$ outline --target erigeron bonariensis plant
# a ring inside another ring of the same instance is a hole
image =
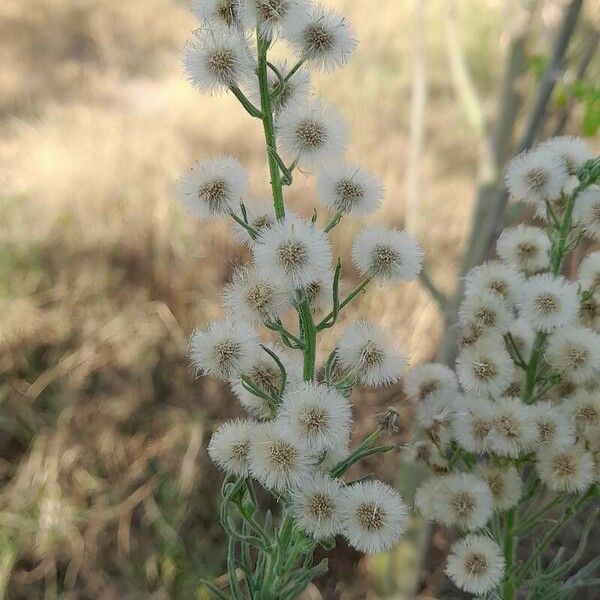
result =
[[[415,441],[405,448],[406,459],[427,464],[432,474],[415,492],[415,507],[426,517],[458,531],[460,539],[452,546],[445,571],[458,587],[480,598],[510,600],[516,597],[559,599],[576,597],[579,589],[598,584],[598,557],[576,572],[591,528],[597,524],[598,511],[591,512],[574,555],[565,558],[563,549],[548,562],[544,553],[564,526],[600,492],[600,252],[590,252],[582,260],[575,280],[565,276],[565,259],[587,237],[600,241],[600,163],[583,139],[556,137],[513,159],[507,170],[506,181],[512,197],[529,205],[545,227],[521,224],[504,230],[497,241],[497,259],[474,268],[467,275],[458,324],[460,349],[454,371],[441,364],[418,365],[406,377],[405,390],[417,405],[416,416],[419,427]],[[525,537],[527,554],[518,542]]]
[[[225,157],[197,162],[179,181],[180,204],[202,220],[230,218],[237,238],[249,245],[253,260],[239,268],[223,293],[226,318],[192,334],[191,357],[198,373],[228,381],[247,416],[222,424],[211,437],[208,451],[215,464],[225,472],[219,518],[229,538],[228,557],[229,593],[207,581],[207,585],[218,598],[281,600],[297,598],[313,578],[326,571],[326,562],[313,564],[313,552],[318,544],[328,547],[339,534],[360,552],[377,553],[394,547],[406,527],[407,511],[402,498],[391,486],[370,478],[348,482],[347,471],[365,457],[391,450],[395,446],[379,441],[387,418],[353,450],[348,449],[352,422],[350,398],[355,383],[376,386],[397,383],[406,360],[390,335],[372,323],[362,320],[347,327],[321,369],[317,365],[317,336],[335,325],[345,306],[372,282],[411,281],[421,270],[422,252],[416,241],[407,233],[379,226],[364,229],[353,242],[352,259],[363,280],[345,296],[340,292],[341,262],[334,264],[328,234],[347,215],[365,216],[375,211],[382,201],[382,185],[364,167],[343,161],[348,128],[332,107],[309,96],[311,70],[331,71],[345,64],[356,46],[350,26],[341,15],[305,0],[197,0],[192,7],[201,24],[185,52],[184,67],[189,79],[201,92],[232,92],[251,117],[262,123],[270,180],[271,201],[248,200],[247,175],[237,159]],[[284,195],[299,167],[317,173],[317,197],[330,214],[324,225],[291,212]],[[261,509],[254,489],[257,483],[271,493],[281,510],[275,517]],[[290,65],[270,61],[270,54],[277,41],[287,45],[297,60]]]

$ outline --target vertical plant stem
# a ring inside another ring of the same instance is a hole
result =
[[[277,151],[274,128],[274,123],[270,93],[268,82],[268,70],[267,51],[270,44],[270,40],[266,39],[257,31],[258,45],[258,74],[261,103],[262,120],[266,144],[266,149],[274,204],[275,214],[278,219],[282,219],[285,215],[285,211],[280,169],[273,155]]]
[[[514,534],[515,516],[515,510],[514,508],[507,512],[504,521],[504,528],[503,553],[505,561],[505,570],[506,578],[502,584],[502,600],[513,600],[515,589],[515,582],[511,572],[513,567],[516,542]]]
[[[308,299],[304,296],[298,308],[302,325],[303,339],[304,348],[303,353],[303,380],[308,381],[314,380],[316,352],[316,343],[317,329],[314,323],[311,307]]]

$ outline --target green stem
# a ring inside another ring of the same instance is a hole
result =
[[[513,568],[516,539],[514,535],[515,513],[514,507],[505,515],[505,524],[503,546],[503,553],[505,561],[505,579],[502,584],[502,600],[513,600],[515,591],[515,582],[511,572]]]
[[[260,110],[259,110],[254,106],[237,86],[230,86],[230,89],[248,113],[253,117],[261,119],[263,116]]]
[[[305,381],[314,380],[316,352],[316,343],[317,329],[314,323],[310,304],[307,298],[303,297],[298,307],[299,314],[302,326],[303,340],[303,377]]]
[[[363,279],[348,295],[339,305],[338,312],[343,308],[361,292],[363,291],[365,287],[369,284],[372,278],[369,276]],[[330,327],[334,324],[335,321],[329,321],[338,315],[332,310],[316,327],[317,331],[319,331],[325,328]]]
[[[282,184],[280,170],[276,160],[272,154],[277,151],[274,129],[273,113],[272,109],[270,91],[269,93],[267,51],[269,47],[270,41],[262,37],[261,33],[257,31],[258,47],[258,74],[261,102],[262,120],[267,150],[267,154],[271,183],[274,204],[275,214],[278,219],[285,218],[285,211]]]

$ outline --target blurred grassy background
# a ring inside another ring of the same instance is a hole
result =
[[[223,226],[204,226],[184,217],[173,201],[173,181],[193,160],[223,153],[235,154],[249,170],[254,196],[267,195],[267,174],[259,127],[229,98],[202,98],[185,82],[180,66],[180,50],[195,25],[185,3],[171,0],[3,0],[0,4],[0,472],[0,597],[19,599],[54,598],[205,598],[197,583],[197,575],[220,575],[223,567],[223,541],[216,517],[218,475],[208,462],[203,448],[214,424],[240,411],[225,387],[211,380],[194,380],[185,353],[190,330],[220,315],[219,290],[245,255]],[[375,219],[402,227],[404,211],[404,182],[408,143],[412,19],[410,3],[393,0],[327,0],[349,16],[361,45],[354,61],[341,73],[315,79],[316,89],[338,106],[353,128],[350,155],[383,177],[387,193],[384,209]],[[443,30],[444,0],[429,0],[427,14],[429,100],[418,232],[434,276],[446,287],[452,286],[473,203],[478,143],[455,98],[447,64]],[[332,553],[334,576],[320,583],[324,598],[402,598],[409,594],[417,560],[418,527],[394,555],[360,560],[344,547]],[[414,364],[434,356],[442,321],[427,293],[414,284],[371,291],[345,315],[368,314],[398,334]],[[492,111],[503,49],[503,31],[508,4],[502,0],[459,0],[458,22],[465,55],[488,114]],[[400,403],[401,388],[355,393],[358,432],[366,432],[380,407]],[[289,197],[296,210],[309,214],[315,202],[312,178],[299,175]],[[537,51],[543,52],[561,2],[551,1],[539,13]],[[347,266],[349,240],[362,224],[348,219],[334,236]],[[387,456],[380,470],[391,480],[396,474],[397,460]],[[410,409],[402,407],[405,437],[410,426]],[[335,342],[326,337],[323,353]]]

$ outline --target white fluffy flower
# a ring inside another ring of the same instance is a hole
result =
[[[548,401],[543,401],[535,404],[530,407],[531,414],[538,431],[538,445],[551,446],[554,448],[566,448],[572,446],[575,441],[575,429],[572,421],[567,413],[562,406],[555,405]]]
[[[297,527],[318,541],[341,533],[342,527],[342,522],[340,506],[343,489],[338,479],[333,479],[329,475],[317,472],[302,482],[302,486],[292,491],[291,496],[291,507]]]
[[[527,452],[533,449],[538,439],[538,430],[533,418],[531,407],[522,403],[518,398],[502,398],[494,404],[495,411],[493,427],[488,436],[487,440],[490,450],[500,456],[515,458],[522,452]]]
[[[309,5],[309,0],[245,0],[248,6],[251,15],[260,28],[261,35],[266,38],[271,38],[283,28],[286,28],[294,23],[304,19]]]
[[[267,489],[281,493],[299,487],[314,469],[316,461],[315,457],[306,452],[297,442],[284,434],[274,422],[265,422],[256,426],[249,452],[250,473],[256,479]]]
[[[476,295],[480,294],[484,291],[490,291],[499,295],[511,304],[515,304],[520,296],[520,289],[523,282],[523,276],[514,266],[498,261],[490,261],[473,268],[468,273],[465,280],[465,295]]]
[[[545,270],[549,267],[549,258],[550,240],[544,231],[537,227],[520,224],[516,226],[504,229],[498,238],[496,246],[498,255],[501,259],[523,271],[533,273]]]
[[[512,465],[505,467],[496,466],[491,464],[480,464],[477,469],[477,473],[485,480],[492,494],[494,509],[501,511],[507,510],[517,505],[520,499],[523,485],[518,470]]]
[[[508,332],[511,336],[517,350],[525,362],[528,362],[535,340],[535,332],[527,319],[520,317],[512,322]]]
[[[302,293],[305,293],[311,305],[315,311],[322,310],[331,306],[333,302],[333,273],[330,271],[326,271],[314,278],[311,282],[304,286]]]
[[[340,365],[343,369],[356,371],[359,379],[365,384],[370,386],[389,385],[398,381],[400,377],[400,371],[405,365],[405,359],[402,353],[383,330],[365,321],[358,321],[347,328],[340,339],[336,351]]]
[[[595,240],[600,240],[600,185],[591,185],[576,197],[573,213],[573,220],[582,227],[586,235]]]
[[[529,322],[536,331],[550,332],[558,328],[573,322],[577,317],[579,309],[577,286],[573,283],[560,276],[555,277],[550,274],[541,274],[530,278],[522,285],[522,296],[519,306],[519,314]]]
[[[318,167],[339,157],[345,151],[347,140],[347,130],[346,125],[333,109],[326,104],[318,101],[307,104],[293,104],[281,111],[277,119],[276,126],[278,142],[283,152],[293,160],[298,160],[299,166],[311,169]]]
[[[428,363],[415,366],[404,379],[404,390],[408,397],[419,400],[423,400],[434,392],[443,391],[450,393],[458,392],[458,383],[455,374],[450,368],[445,365],[437,363]]]
[[[573,493],[585,491],[594,481],[594,462],[592,454],[575,445],[575,447],[563,449],[545,448],[537,453],[536,467],[539,477],[546,486],[555,491]]]
[[[464,327],[470,325],[481,331],[492,329],[496,329],[501,333],[506,333],[514,320],[514,316],[513,312],[502,297],[490,291],[484,291],[479,294],[466,295],[459,308],[458,314],[459,318],[459,325]]]
[[[237,160],[231,157],[222,157],[198,162],[179,179],[178,186],[178,198],[180,202],[190,213],[203,220],[214,218],[236,209],[246,190],[247,180],[246,173]]]
[[[249,366],[259,350],[258,339],[255,331],[247,325],[228,321],[213,321],[205,331],[199,330],[194,331],[190,344],[190,355],[194,366],[202,374],[216,377],[224,380],[228,380],[242,372]]]
[[[512,381],[514,377],[515,366],[505,347],[502,336],[488,336],[481,339],[473,345],[462,350],[457,358],[456,365],[457,374],[461,384],[466,391],[473,394],[488,393],[495,397],[505,390]]]
[[[267,75],[269,89],[272,95],[277,89],[277,95],[272,98],[271,105],[274,113],[278,113],[286,107],[306,103],[311,92],[311,80],[310,73],[305,67],[300,67],[288,78],[291,68],[289,64],[285,61],[277,61],[273,64],[284,80],[283,88],[279,91],[280,80],[275,71],[269,68]],[[261,106],[260,86],[257,79],[253,79],[250,83],[247,95],[256,108]]]
[[[595,291],[600,291],[600,252],[593,252],[589,254],[581,261],[578,272],[578,281],[583,290],[597,292]]]
[[[276,222],[273,201],[264,199],[256,199],[244,203],[248,225],[260,233],[265,229],[271,226]],[[234,233],[236,240],[242,243],[251,244],[253,241],[246,228],[236,222],[234,225]],[[237,216],[243,220],[243,216],[240,211],[235,210]]]
[[[470,593],[481,595],[491,591],[499,584],[504,575],[505,561],[501,549],[496,542],[486,536],[470,534],[452,545],[445,572],[458,587]]]
[[[436,503],[443,486],[444,477],[434,476],[426,480],[417,487],[414,497],[414,507],[418,510],[420,514],[429,519],[434,520],[437,518],[436,507]]]
[[[330,270],[331,260],[331,250],[327,236],[313,225],[293,215],[289,215],[284,219],[279,221],[267,229],[263,230],[260,237],[253,246],[254,257],[258,269],[268,276],[298,288],[308,285],[325,271]]]
[[[243,371],[244,376],[263,393],[273,399],[277,399],[282,387],[282,375],[279,367],[272,356],[261,349]],[[245,387],[239,376],[231,380],[232,390],[244,408],[251,414],[261,419],[268,419],[275,416],[275,403],[253,393]],[[301,363],[288,356],[282,348],[276,345],[266,344],[265,346],[275,354],[283,365],[286,372],[286,388],[300,379],[301,371]]]
[[[582,138],[570,136],[560,136],[552,138],[541,144],[541,147],[548,151],[562,162],[570,175],[576,175],[579,168],[588,160],[593,158],[593,154],[587,142]]]
[[[481,397],[465,396],[455,409],[453,421],[453,425],[455,437],[458,444],[468,451],[477,454],[482,454],[486,452],[487,448],[487,437],[493,427],[495,414],[494,405],[488,398]]]
[[[431,440],[419,440],[411,444],[403,445],[401,452],[402,461],[411,464],[417,464],[422,463],[427,465],[435,472],[444,472],[448,466],[448,461],[441,455],[437,446]]]
[[[574,394],[564,401],[563,407],[574,420],[576,426],[583,431],[592,430],[596,430],[600,431],[600,391],[597,389],[592,390],[578,389]]]
[[[211,93],[225,90],[230,87],[239,85],[252,74],[253,66],[249,56],[246,40],[234,29],[204,29],[198,31],[186,47],[183,62],[184,69],[189,80],[193,85],[202,91]]]
[[[192,11],[199,20],[211,26],[222,26],[234,28],[239,27],[245,27],[248,23],[248,15],[246,7],[246,0],[193,0],[192,5]]]
[[[569,326],[555,332],[550,338],[545,355],[547,361],[556,370],[563,373],[567,379],[577,384],[585,383],[597,375],[600,370],[600,336],[587,328],[576,326]]]
[[[212,435],[208,448],[209,455],[215,464],[229,474],[239,476],[246,476],[248,471],[248,457],[251,441],[256,423],[255,421],[238,419],[222,424]]]
[[[361,216],[367,215],[377,210],[381,203],[383,195],[383,188],[380,182],[376,177],[359,165],[339,162],[331,165],[321,171],[317,180],[317,192],[322,203],[332,212],[350,213]]]
[[[538,148],[522,153],[511,161],[507,170],[506,181],[509,192],[516,199],[532,204],[537,210],[544,209],[545,201],[551,201],[559,197],[568,180],[568,173],[563,162],[546,148],[538,147]]]
[[[249,269],[239,269],[235,271],[231,282],[226,285],[224,292],[224,306],[233,320],[255,324],[265,321],[273,321],[281,316],[290,306],[288,291],[276,280],[251,268]]]
[[[313,382],[303,382],[289,388],[284,395],[277,417],[277,426],[291,438],[296,441],[308,451],[317,454],[335,447],[341,444],[348,438],[351,421],[351,410],[348,400],[334,388]]]
[[[421,272],[423,257],[423,252],[419,244],[408,232],[391,229],[380,226],[371,226],[364,229],[356,236],[352,248],[352,260],[357,269],[365,276],[371,276],[378,280],[387,281],[402,281],[413,280]]]
[[[473,474],[467,473],[455,473],[441,477],[441,486],[439,490],[439,495],[434,502],[433,508],[437,520],[449,526],[456,526],[466,529],[478,529],[484,526],[492,516],[493,504],[492,494],[485,480]]]
[[[401,496],[391,487],[379,481],[361,481],[345,487],[340,501],[342,514],[344,535],[352,546],[358,550],[370,554],[374,554],[391,549],[397,542],[406,529],[407,521],[407,509]]]
[[[312,67],[331,71],[345,64],[356,48],[357,43],[353,36],[352,30],[345,18],[334,11],[317,4],[311,4],[309,9],[298,19],[288,21],[285,26],[284,35],[302,60]]]

